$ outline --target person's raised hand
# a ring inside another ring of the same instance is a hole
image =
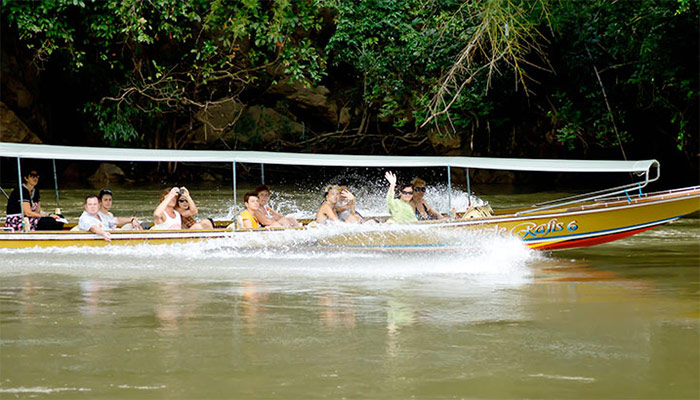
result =
[[[391,171],[387,171],[385,174],[385,177],[387,180],[391,185],[395,185],[396,183],[397,178],[395,174],[394,175]]]
[[[351,201],[355,199],[354,195],[347,189],[343,189],[341,192],[341,196],[344,200]]]

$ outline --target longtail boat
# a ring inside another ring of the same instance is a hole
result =
[[[316,166],[369,167],[447,167],[448,184],[451,188],[451,168],[465,168],[469,193],[469,169],[555,172],[628,173],[638,176],[639,180],[633,183],[518,209],[498,210],[469,207],[465,212],[443,221],[428,221],[402,225],[377,224],[344,232],[336,230],[315,240],[314,245],[330,248],[372,250],[427,250],[447,248],[453,245],[441,232],[450,232],[449,238],[462,234],[507,235],[518,237],[531,249],[552,250],[590,246],[622,239],[670,222],[700,209],[700,186],[650,193],[642,192],[647,185],[660,178],[660,166],[657,160],[624,161],[529,159],[456,157],[379,156],[285,153],[240,151],[167,150],[76,147],[9,143],[0,142],[0,157],[16,157],[19,172],[21,159],[47,159],[152,162],[219,162],[232,164],[234,202],[236,189],[236,163]],[[325,229],[308,225],[300,228],[265,228],[240,230],[225,228],[205,230],[147,231],[112,231],[112,239],[109,243],[91,232],[65,231],[0,232],[0,248],[54,247],[67,246],[105,246],[147,244],[167,244],[217,239],[235,242],[254,235],[273,235],[282,231],[294,232]]]

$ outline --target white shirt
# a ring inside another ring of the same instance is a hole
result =
[[[159,224],[153,226],[152,229],[161,230],[178,230],[182,228],[181,215],[177,210],[173,210],[175,214],[175,217],[170,217],[168,213],[164,211],[165,220],[163,223]]]
[[[99,217],[99,215],[90,215],[87,211],[83,211],[80,217],[78,225],[78,229],[84,231],[89,231],[92,226],[97,226],[104,230],[104,226],[103,222]]]
[[[117,228],[117,220],[115,216],[109,214],[105,214],[100,211],[98,211],[98,215],[102,221],[105,227],[104,229],[107,230],[116,230]]]

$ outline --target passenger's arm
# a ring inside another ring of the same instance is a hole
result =
[[[387,194],[387,201],[390,199],[394,199],[396,182],[397,181],[397,177],[391,171],[387,171],[389,172],[386,172],[385,177],[390,184]]]
[[[350,210],[351,214],[355,214],[355,198],[353,194],[347,189],[343,189],[340,194],[341,199],[347,201],[347,203],[343,205],[338,205],[334,206],[336,213],[344,212],[342,211]]]
[[[285,217],[284,215],[271,208],[269,210],[275,219],[278,220]]]
[[[38,212],[33,211],[29,202],[25,201],[26,202],[22,202],[22,208],[23,212],[26,217],[41,217],[42,215]]]
[[[259,209],[254,212],[254,216],[255,216],[259,223],[265,226],[280,226],[279,222],[271,218],[267,217],[267,215]]]
[[[438,219],[445,219],[445,218],[442,214],[431,207],[428,203],[423,200],[423,205],[424,203],[428,210],[428,212],[429,214]]]
[[[133,226],[140,225],[140,221],[135,217],[117,217],[116,220],[117,225],[125,225],[131,223],[132,225]]]
[[[185,192],[179,197],[182,197],[188,200],[189,206],[189,210],[191,214],[187,216],[192,216],[198,214],[198,210],[195,203],[191,197],[187,188],[185,187],[183,187],[179,188]]]
[[[339,220],[336,213],[335,213],[333,209],[328,203],[324,203],[319,209],[317,213],[316,222],[320,223],[321,222],[326,221],[324,220],[329,219],[333,221],[337,221]]]
[[[103,237],[107,242],[111,241],[111,234],[108,232],[103,230],[100,226],[96,225],[93,225],[88,229],[92,232]]]
[[[154,223],[159,224],[163,223],[166,219],[164,215],[166,209],[168,205],[172,198],[176,197],[179,191],[178,187],[173,187],[163,201],[158,205],[153,214],[154,216]]]

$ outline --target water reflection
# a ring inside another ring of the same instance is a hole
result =
[[[324,326],[331,328],[345,328],[350,329],[355,328],[356,322],[356,313],[352,297],[348,296],[344,296],[340,293],[322,293],[319,297],[319,319]]]
[[[391,299],[387,301],[386,330],[386,351],[387,357],[392,358],[398,357],[401,353],[400,335],[404,329],[414,324],[415,320],[416,311],[411,305],[395,299]]]
[[[268,298],[268,293],[260,285],[250,281],[242,281],[240,290],[241,292],[240,309],[242,314],[241,317],[245,329],[248,334],[254,334],[258,331],[258,326],[265,317]]]
[[[101,298],[107,295],[103,292],[109,289],[104,280],[88,279],[80,282],[80,287],[82,299],[81,312],[83,315],[90,316],[95,316],[101,314],[100,306]]]

